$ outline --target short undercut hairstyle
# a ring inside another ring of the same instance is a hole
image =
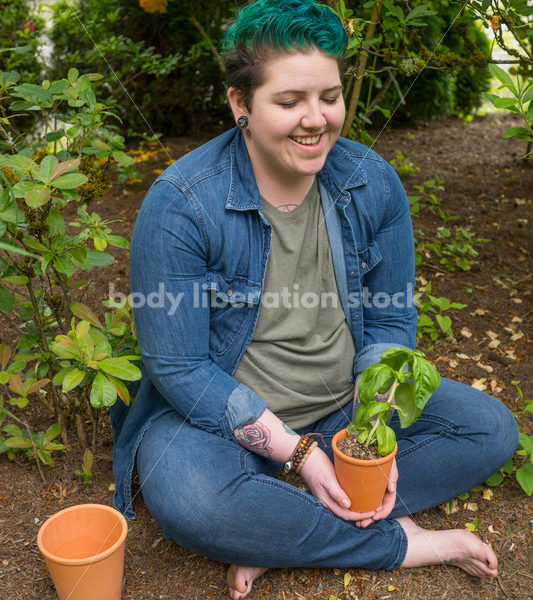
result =
[[[305,52],[315,48],[337,59],[341,79],[345,69],[345,54],[347,43],[347,36],[340,20],[330,8],[313,0],[259,0],[241,9],[225,34],[222,41],[222,55],[226,71],[226,86],[234,88],[242,92],[246,108],[250,111],[254,90],[265,81],[265,65],[269,59],[285,52]]]

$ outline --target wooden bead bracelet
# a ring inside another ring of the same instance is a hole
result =
[[[296,473],[300,472],[310,453],[317,447],[318,443],[312,439],[315,436],[320,436],[325,447],[326,446],[321,433],[310,433],[301,436],[290,458],[284,465],[283,471],[287,473],[294,469]]]

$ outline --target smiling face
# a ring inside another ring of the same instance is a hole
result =
[[[310,182],[321,169],[342,128],[345,112],[338,66],[336,58],[314,49],[305,52],[283,53],[271,58],[265,67],[265,80],[254,92],[249,112],[246,108],[242,95],[235,87],[227,90],[235,121],[241,114],[249,118],[249,125],[246,131],[245,140],[258,186],[261,192],[275,182],[276,187],[283,186],[293,188],[306,180]]]

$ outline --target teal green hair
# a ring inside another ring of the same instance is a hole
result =
[[[242,91],[248,108],[251,102],[253,91],[264,81],[264,65],[268,59],[282,52],[306,51],[315,48],[337,59],[340,72],[344,67],[344,55],[347,43],[347,37],[341,22],[330,8],[313,0],[259,0],[241,9],[222,39],[222,54],[226,70],[226,82],[228,87],[234,87]]]

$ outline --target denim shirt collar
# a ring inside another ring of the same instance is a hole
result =
[[[230,161],[231,179],[227,199],[225,205],[226,209],[243,211],[248,210],[262,210],[262,200],[255,179],[251,163],[242,132],[235,127],[235,135],[230,145]],[[329,153],[324,166],[319,175],[319,179],[332,195],[335,202],[344,205],[351,201],[350,195],[343,193],[353,188],[367,185],[367,175],[361,164],[366,155],[346,151],[336,143]]]

